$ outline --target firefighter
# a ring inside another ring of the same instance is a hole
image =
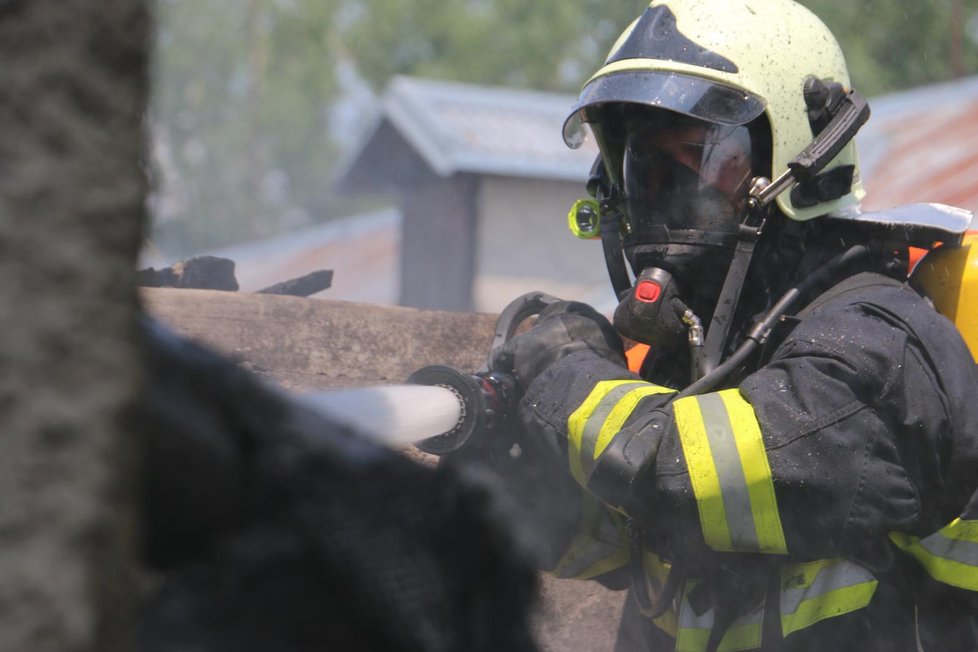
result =
[[[971,219],[965,211],[926,204],[867,214],[858,205],[864,195],[852,135],[867,115],[834,37],[812,13],[790,0],[655,0],[618,40],[603,67],[587,81],[564,129],[572,147],[590,130],[601,151],[590,185],[596,209],[578,212],[581,230],[600,231],[613,283],[621,296],[613,323],[581,303],[559,302],[547,308],[528,331],[513,338],[492,361],[493,368],[514,373],[523,391],[519,414],[527,437],[551,454],[580,487],[576,535],[560,538],[552,570],[562,577],[595,578],[612,587],[630,585],[617,650],[918,650],[978,650],[978,377],[974,360],[957,329],[907,284],[908,246],[942,241],[955,246]],[[637,373],[627,368],[623,340],[652,344]],[[830,161],[808,166],[797,157],[814,143],[833,152]]]

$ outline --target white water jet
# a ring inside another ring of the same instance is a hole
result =
[[[301,401],[339,422],[349,426],[379,442],[393,446],[402,446],[451,431],[462,418],[462,406],[459,395],[444,387],[420,385],[396,385],[302,393],[298,396]]]

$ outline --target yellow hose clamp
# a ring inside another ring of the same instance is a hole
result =
[[[568,214],[568,226],[573,235],[581,239],[594,239],[600,237],[600,209],[598,201],[592,198],[584,198],[574,202]]]

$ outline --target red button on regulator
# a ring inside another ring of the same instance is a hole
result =
[[[635,298],[639,301],[649,303],[655,303],[660,298],[661,292],[661,287],[657,282],[649,280],[643,280],[638,283],[635,288]]]

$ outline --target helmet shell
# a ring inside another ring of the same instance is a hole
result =
[[[837,41],[822,21],[807,9],[790,0],[653,0],[644,14],[633,22],[615,42],[604,65],[587,81],[567,123],[584,115],[587,109],[607,103],[624,102],[644,104],[697,115],[662,92],[661,84],[648,84],[645,80],[667,76],[740,92],[748,105],[760,101],[772,132],[772,179],[788,169],[788,163],[814,139],[802,90],[809,76],[850,87],[848,69]],[[791,219],[802,221],[833,212],[844,218],[846,208],[856,206],[865,194],[861,182],[854,141],[849,143],[826,167],[826,171],[845,165],[855,166],[851,192],[837,199],[808,207],[795,207],[787,191],[777,198],[780,210]],[[724,122],[737,123],[756,110],[732,116]],[[644,98],[634,90],[644,85],[650,89]],[[629,88],[627,94],[616,93],[615,88]]]

